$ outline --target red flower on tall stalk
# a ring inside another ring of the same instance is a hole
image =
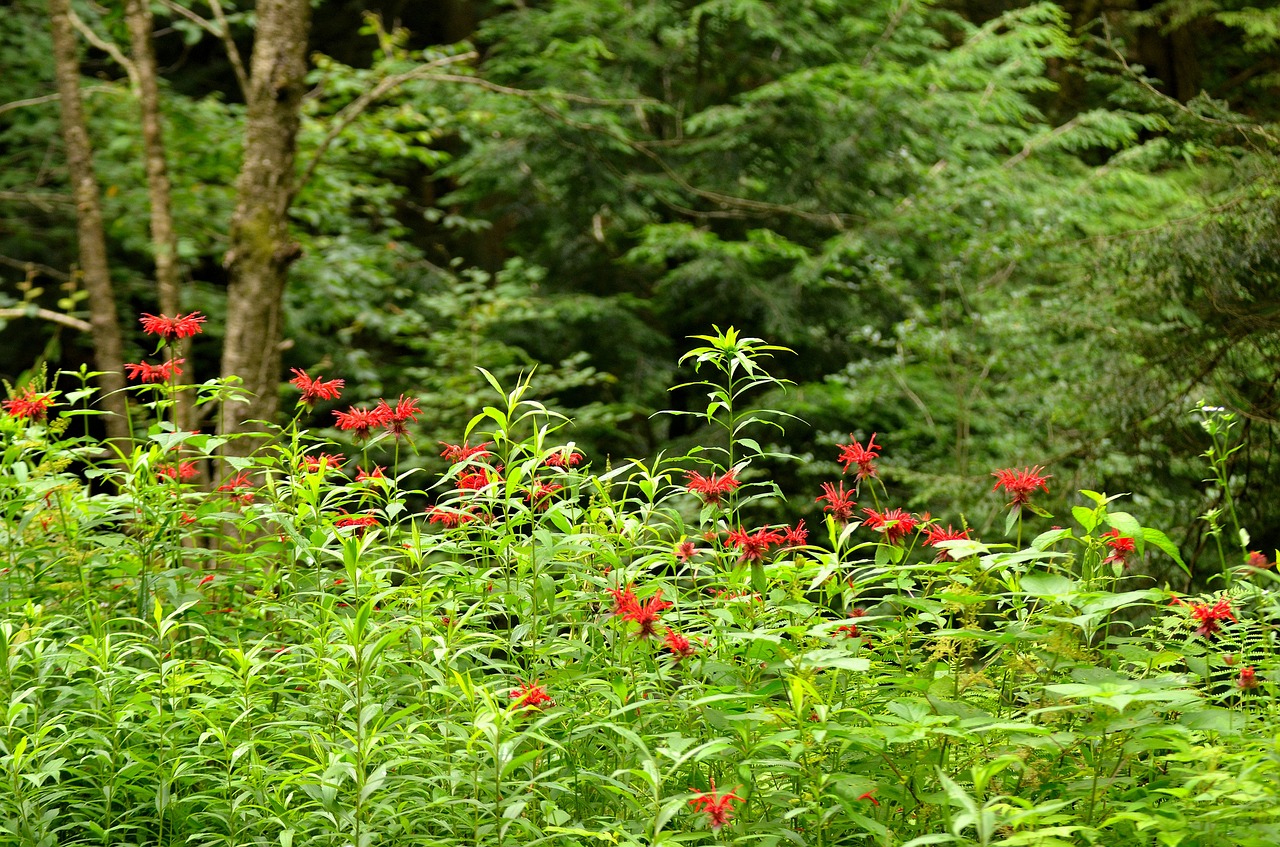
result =
[[[554,483],[547,483],[535,480],[532,487],[526,491],[525,496],[534,510],[546,510],[551,502],[550,498],[564,486]]]
[[[624,621],[637,623],[640,627],[637,633],[638,638],[650,638],[657,634],[656,627],[660,620],[660,613],[671,606],[671,602],[663,600],[661,591],[659,591],[642,603],[633,599],[621,616]]]
[[[1048,493],[1047,482],[1051,475],[1040,475],[1044,468],[1038,465],[1033,467],[1020,469],[1012,468],[994,471],[992,475],[996,477],[997,481],[992,490],[997,491],[1003,487],[1011,497],[1009,507],[1020,507],[1027,504],[1035,490],[1041,489]]]
[[[1249,551],[1246,563],[1248,566],[1256,569],[1266,569],[1272,566],[1273,563],[1269,561],[1266,555],[1259,551]]]
[[[851,520],[856,504],[854,500],[855,492],[845,491],[842,481],[837,485],[830,483],[822,483],[823,494],[814,500],[820,502],[827,501],[822,510],[832,515],[835,520],[841,523],[847,523]]]
[[[168,341],[189,337],[202,332],[201,324],[206,321],[206,317],[198,311],[194,311],[187,315],[177,315],[173,317],[143,313],[139,320],[145,333],[158,336]]]
[[[368,438],[372,430],[380,428],[389,423],[389,409],[384,403],[372,409],[367,409],[353,406],[346,412],[334,411],[337,428],[344,431],[350,431],[359,442]]]
[[[729,532],[728,540],[731,545],[739,549],[740,555],[739,562],[757,562],[762,561],[769,548],[780,543],[784,540],[784,535],[767,527],[758,530],[754,533],[748,533],[741,528]]]
[[[334,520],[334,528],[353,528],[356,535],[362,535],[369,529],[380,525],[379,519],[373,515],[367,514],[362,515],[345,515]]]
[[[439,455],[452,463],[456,463],[468,461],[474,458],[484,458],[490,455],[487,449],[489,441],[476,446],[470,446],[465,443],[461,445],[455,445],[444,442],[438,442],[446,448]]]
[[[571,449],[564,449],[551,454],[544,461],[544,466],[558,468],[568,468],[575,467],[580,464],[583,459],[583,455]]]
[[[638,607],[638,600],[632,589],[632,585],[628,584],[625,588],[610,588],[606,589],[614,598],[613,614],[619,616],[625,616]]]
[[[1136,544],[1133,538],[1121,535],[1118,529],[1113,528],[1102,535],[1105,545],[1109,548],[1109,552],[1104,560],[1104,564],[1113,563],[1124,564],[1129,554],[1136,552]]]
[[[893,545],[899,544],[914,531],[919,519],[899,508],[880,512],[870,509],[862,509],[867,517],[864,523],[867,527],[881,532],[886,542]]]
[[[840,451],[837,459],[843,466],[843,472],[847,474],[852,466],[857,465],[856,477],[860,482],[878,475],[874,463],[882,449],[880,445],[873,443],[877,433],[873,433],[865,446],[854,440],[850,433],[851,443],[846,445],[838,445]]]
[[[52,395],[48,393],[38,393],[32,387],[27,387],[22,394],[7,400],[0,404],[8,415],[19,420],[25,419],[35,423],[43,422],[46,418],[48,409],[52,406]]]
[[[301,391],[300,404],[310,407],[318,400],[331,400],[338,399],[345,384],[344,379],[336,379],[325,381],[319,376],[313,378],[304,371],[296,368],[291,368],[291,372],[296,376],[288,382]]]
[[[242,472],[228,479],[218,487],[216,491],[230,494],[232,498],[245,505],[252,503],[254,498],[253,490],[245,491],[241,489],[253,489],[253,484],[248,472]]]
[[[723,497],[740,486],[740,482],[736,477],[737,469],[732,469],[719,477],[714,474],[705,476],[693,471],[686,472],[687,478],[687,490],[699,496],[705,504],[720,505]]]
[[[473,472],[462,474],[457,478],[456,485],[457,489],[464,491],[477,491],[482,489],[489,485],[492,481],[486,468],[481,468]]]
[[[926,535],[925,544],[932,547],[938,547],[941,542],[960,540],[970,540],[969,529],[955,530],[949,525],[944,529],[939,526],[929,526],[924,529]],[[942,562],[953,560],[949,550],[941,549],[935,560]]]
[[[467,511],[436,506],[430,508],[427,513],[429,523],[439,523],[447,529],[456,528],[475,520],[477,516]]]
[[[794,527],[787,528],[782,539],[782,545],[785,547],[801,547],[807,545],[808,531],[802,518]]]
[[[536,682],[523,682],[515,690],[511,691],[509,696],[513,700],[512,708],[516,710],[539,709],[555,704],[544,687]]]
[[[706,815],[708,824],[713,831],[717,831],[730,822],[733,802],[742,802],[742,798],[731,792],[721,793],[717,791],[714,778],[710,782],[710,790],[705,792],[696,791],[696,796],[688,802]]]
[[[387,479],[384,472],[385,468],[381,466],[375,465],[372,471],[367,471],[363,468],[359,468],[355,480],[356,482],[375,481],[384,481]]]
[[[160,365],[153,365],[147,362],[133,363],[128,363],[124,365],[128,378],[145,384],[168,382],[175,375],[182,375],[180,365],[185,362],[185,358],[177,358],[166,361]]]
[[[1256,672],[1254,666],[1241,667],[1236,685],[1240,690],[1250,690],[1258,687],[1260,683],[1256,676]]]
[[[384,419],[384,426],[398,438],[407,435],[407,426],[409,422],[417,422],[417,416],[422,413],[418,400],[400,395],[394,407],[389,405],[386,400],[380,400],[378,406],[374,411],[380,411]]]
[[[675,546],[673,553],[674,557],[681,562],[689,562],[697,552],[694,542],[687,540],[683,540]]]
[[[1196,604],[1191,607],[1191,616],[1201,623],[1196,630],[1196,633],[1207,638],[1220,633],[1219,621],[1231,620],[1237,621],[1231,609],[1229,599],[1224,598],[1211,605],[1207,604]]]
[[[165,464],[157,466],[155,471],[158,476],[176,481],[185,482],[197,476],[197,469],[194,461],[180,461],[175,464]]]
[[[672,629],[668,629],[664,637],[664,641],[668,650],[676,657],[676,661],[691,657],[696,654],[696,649],[687,637],[680,633]]]
[[[302,460],[304,469],[308,472],[317,472],[335,470],[341,468],[346,461],[344,457],[325,453],[303,455]]]

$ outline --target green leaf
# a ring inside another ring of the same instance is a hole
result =
[[[1167,536],[1159,530],[1147,527],[1141,527],[1140,536],[1148,543],[1153,545],[1169,556],[1190,576],[1191,571],[1181,557],[1177,548]]]

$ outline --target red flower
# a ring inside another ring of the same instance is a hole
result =
[[[706,815],[709,826],[712,830],[717,831],[730,822],[733,810],[731,804],[735,802],[742,802],[742,798],[731,792],[722,794],[717,791],[714,779],[710,781],[710,792],[696,792],[696,796],[688,802]]]
[[[179,315],[172,317],[144,313],[139,320],[145,333],[159,336],[167,340],[189,337],[202,332],[201,324],[207,320],[198,310],[186,315]]]
[[[358,469],[356,478],[356,482],[375,480],[385,480],[384,467],[375,465],[373,471],[367,471],[362,468]]]
[[[534,488],[527,490],[525,495],[532,508],[539,510],[545,510],[550,504],[550,498],[556,491],[561,490],[563,486],[553,483],[546,483],[537,481]]]
[[[300,404],[311,406],[318,400],[333,400],[338,399],[345,384],[344,379],[334,379],[326,382],[319,376],[312,378],[305,371],[295,368],[291,368],[291,372],[296,376],[289,382],[301,391]]]
[[[831,514],[835,520],[841,523],[846,523],[851,520],[856,504],[853,498],[855,492],[846,492],[841,481],[837,486],[830,483],[822,483],[823,496],[816,498],[815,502],[827,501],[827,505],[823,506],[823,511]]]
[[[866,792],[855,799],[860,800],[866,800],[870,801],[874,805],[879,807],[880,803],[873,795],[875,789]]]
[[[870,528],[881,532],[886,542],[890,544],[897,545],[916,528],[918,521],[916,517],[899,508],[895,508],[882,513],[871,509],[862,509],[866,516],[865,525]]]
[[[788,547],[801,547],[807,545],[808,531],[802,518],[793,528],[788,528],[785,533],[782,542],[783,546]]]
[[[390,409],[384,403],[372,409],[367,409],[353,406],[347,412],[333,411],[336,418],[336,426],[341,430],[353,432],[355,438],[360,441],[367,439],[373,429],[380,428],[390,422]]]
[[[334,526],[338,528],[357,527],[362,531],[369,528],[380,525],[378,518],[372,515],[346,515],[335,520]]]
[[[448,529],[456,528],[475,520],[475,515],[463,510],[452,509],[437,506],[429,508],[428,513],[428,523],[438,523]]]
[[[198,583],[198,587],[203,586],[211,582],[215,579],[215,575],[211,574],[202,578]]]
[[[632,586],[629,585],[624,588],[611,588],[605,589],[614,597],[614,603],[613,614],[619,616],[626,616],[633,610],[638,608],[638,600],[632,590]]]
[[[323,453],[315,455],[306,455],[302,457],[303,464],[306,471],[311,472],[320,472],[339,469],[346,462],[345,458],[331,454]]]
[[[740,481],[736,479],[736,468],[718,477],[714,474],[705,477],[697,472],[687,471],[687,490],[699,496],[705,504],[719,505],[723,497],[740,486]]]
[[[740,550],[740,562],[750,561],[755,562],[762,561],[767,552],[769,547],[781,543],[784,539],[783,534],[768,528],[762,528],[751,534],[740,528],[729,532],[728,539],[729,543]]]
[[[1038,488],[1048,492],[1046,481],[1051,475],[1040,476],[1043,469],[1040,465],[1029,468],[1017,469],[1013,468],[997,470],[991,474],[998,478],[993,491],[1005,488],[1012,498],[1009,504],[1012,507],[1020,507],[1028,503],[1033,492]]]
[[[252,502],[254,498],[252,491],[240,492],[240,489],[253,487],[249,472],[243,472],[230,478],[218,487],[217,491],[231,494],[233,498],[246,505]]]
[[[1135,539],[1121,535],[1118,529],[1112,529],[1102,535],[1105,544],[1110,550],[1103,563],[1124,563],[1128,555],[1136,551]]]
[[[4,401],[2,405],[5,411],[12,417],[16,419],[27,419],[34,423],[42,422],[46,419],[47,411],[52,404],[52,394],[42,394],[29,387],[20,395]]]
[[[656,626],[659,622],[661,612],[673,604],[662,599],[660,590],[643,603],[636,602],[633,594],[629,607],[625,609],[621,616],[623,620],[636,623],[641,625],[636,637],[647,638],[656,636]]]
[[[526,682],[521,684],[514,690],[509,695],[513,701],[512,708],[517,710],[532,709],[539,709],[555,703],[544,687],[536,682]]]
[[[572,450],[567,449],[558,451],[552,454],[545,459],[543,464],[547,467],[554,467],[561,468],[576,467],[583,459],[583,455]]]
[[[852,621],[865,616],[867,610],[856,607],[851,609],[848,616],[850,620],[835,629],[835,633],[841,633],[850,638],[860,637],[861,633],[857,625]]]
[[[486,469],[482,468],[477,471],[460,475],[457,480],[456,485],[457,489],[464,491],[478,491],[490,484],[491,480]]]
[[[673,551],[675,558],[682,562],[688,562],[697,552],[694,542],[685,540],[678,543]]]
[[[696,650],[688,638],[672,629],[668,629],[664,637],[664,641],[669,651],[675,655],[677,661],[693,656],[696,652]]]
[[[1255,667],[1249,666],[1241,669],[1237,681],[1237,687],[1243,690],[1247,690],[1257,688],[1260,683],[1256,676]]]
[[[376,411],[380,411],[385,419],[383,425],[397,437],[407,435],[407,423],[412,422],[417,422],[417,416],[423,412],[418,405],[419,401],[400,395],[395,406],[391,406],[384,400],[380,400]]]
[[[926,537],[925,544],[936,548],[940,542],[958,540],[970,540],[968,528],[956,531],[949,525],[944,529],[938,526],[930,526],[925,528]],[[953,561],[949,551],[944,549],[937,554],[937,561]]]
[[[837,461],[843,464],[843,472],[848,473],[852,465],[857,465],[856,477],[861,482],[868,478],[877,476],[877,471],[874,464],[882,448],[873,442],[877,433],[873,433],[865,448],[850,436],[852,443],[845,445],[838,445],[840,451],[838,456]]]
[[[175,375],[181,375],[182,371],[180,365],[186,361],[182,358],[176,358],[165,362],[160,365],[152,365],[146,362],[136,363],[128,363],[124,365],[128,378],[145,383],[160,383],[167,382]]]
[[[155,470],[157,475],[171,480],[180,481],[186,481],[191,479],[197,475],[196,463],[192,461],[181,461],[175,464],[165,464],[157,466]]]
[[[446,448],[439,455],[452,463],[464,462],[474,458],[483,458],[490,455],[487,449],[490,443],[486,442],[474,447],[470,446],[465,443],[461,445],[454,445],[443,442],[438,442]]]
[[[1216,634],[1220,631],[1218,622],[1225,620],[1237,621],[1232,612],[1229,599],[1224,598],[1219,600],[1211,606],[1207,604],[1196,604],[1191,607],[1191,615],[1201,623],[1195,632],[1207,638]]]
[[[1271,567],[1272,563],[1268,559],[1262,552],[1256,551],[1251,551],[1248,555],[1246,564],[1250,567],[1257,569],[1265,569]]]

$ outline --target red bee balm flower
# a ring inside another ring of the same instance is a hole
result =
[[[331,454],[322,453],[315,455],[306,455],[302,457],[304,468],[307,472],[318,472],[338,469],[346,462],[345,458]]]
[[[379,519],[372,515],[349,515],[338,518],[334,523],[334,526],[339,528],[356,527],[362,530],[379,525]]]
[[[992,491],[1004,488],[1012,498],[1009,504],[1012,507],[1020,507],[1029,503],[1031,495],[1037,488],[1048,492],[1046,481],[1051,475],[1040,476],[1043,469],[1040,465],[1029,468],[1017,469],[1013,468],[997,470],[991,474],[998,479]]]
[[[539,510],[546,510],[551,502],[550,498],[564,487],[558,484],[536,481],[533,488],[526,491],[525,495],[532,508]]]
[[[341,379],[335,379],[324,382],[320,376],[312,378],[305,371],[292,367],[291,372],[296,376],[289,382],[303,393],[298,403],[311,406],[318,400],[334,400],[340,397],[341,390],[345,385],[345,381]]]
[[[1196,604],[1191,607],[1191,616],[1201,623],[1195,632],[1207,638],[1217,634],[1220,630],[1218,622],[1225,620],[1237,621],[1232,612],[1229,599],[1223,598],[1212,605],[1204,604]]]
[[[180,461],[176,465],[172,464],[160,465],[155,468],[156,475],[177,481],[186,481],[191,479],[196,476],[197,472],[196,466],[193,461]]]
[[[865,447],[856,441],[851,434],[851,443],[847,445],[838,445],[840,451],[837,459],[843,466],[843,471],[847,474],[852,466],[857,465],[856,476],[859,482],[878,475],[874,463],[882,448],[873,442],[876,436],[874,432]]]
[[[521,683],[515,690],[512,690],[509,695],[513,701],[512,708],[517,710],[534,709],[540,709],[555,704],[543,686],[534,682]]]
[[[794,527],[787,529],[782,540],[783,546],[790,547],[801,547],[807,545],[808,531],[802,518]]]
[[[662,599],[661,590],[642,603],[636,601],[633,594],[629,607],[624,610],[621,616],[623,620],[639,624],[640,628],[636,635],[640,638],[649,638],[656,635],[656,626],[659,622],[661,612],[673,604]]]
[[[124,365],[128,378],[144,383],[161,383],[169,381],[175,375],[182,375],[180,365],[186,361],[182,358],[177,358],[165,362],[160,365],[152,365],[146,362],[136,363],[128,363]]]
[[[417,400],[400,395],[395,406],[391,406],[384,400],[380,400],[376,411],[380,411],[384,418],[384,424],[397,438],[407,434],[407,423],[412,422],[417,422],[417,416],[422,413]]]
[[[689,562],[697,552],[694,542],[686,540],[683,540],[676,545],[673,552],[676,559],[682,562]]]
[[[625,616],[629,615],[631,611],[638,608],[638,602],[637,598],[633,592],[631,584],[623,588],[611,588],[605,589],[614,597],[614,603],[613,614],[619,616]]]
[[[1243,690],[1247,690],[1257,688],[1259,684],[1254,667],[1250,666],[1241,669],[1237,681],[1237,687]]]
[[[2,407],[12,418],[29,420],[35,424],[46,420],[47,411],[52,404],[52,396],[48,394],[40,394],[30,388],[26,388],[21,395],[4,401]]]
[[[741,551],[739,562],[757,562],[762,561],[767,552],[769,547],[781,543],[784,539],[784,535],[774,530],[767,528],[762,528],[751,534],[740,528],[729,532],[728,540],[730,544]]]
[[[718,477],[714,474],[705,477],[698,473],[691,471],[687,472],[687,490],[699,496],[706,504],[719,505],[723,497],[740,486],[740,481],[736,479],[736,470],[731,470],[723,475]]]
[[[822,510],[831,514],[835,520],[841,523],[847,523],[851,520],[856,504],[853,498],[854,492],[846,492],[842,482],[837,485],[830,483],[823,483],[821,487],[824,493],[814,501],[819,502],[827,501]]]
[[[439,523],[447,529],[458,527],[475,520],[475,515],[465,511],[437,506],[428,509],[428,523]]]
[[[229,493],[234,499],[245,505],[252,503],[254,498],[253,490],[245,491],[241,489],[252,489],[253,484],[248,472],[243,472],[230,478],[215,489],[219,492]]]
[[[736,802],[742,802],[742,798],[731,792],[721,794],[717,790],[713,778],[710,782],[710,790],[706,792],[696,792],[696,796],[688,802],[706,815],[708,824],[713,831],[717,831],[729,823],[733,811],[731,803]]]
[[[352,432],[357,440],[363,441],[369,437],[371,430],[382,427],[390,422],[390,410],[384,403],[372,409],[366,409],[358,407],[351,407],[347,412],[335,411],[336,425],[339,429]]]
[[[582,454],[576,452],[571,450],[561,450],[552,454],[545,459],[543,464],[547,467],[566,468],[575,467],[580,464],[583,458]]]
[[[916,528],[918,521],[916,517],[898,508],[881,513],[871,509],[863,509],[864,513],[868,516],[865,521],[866,526],[882,533],[886,542],[890,544],[897,545]]]
[[[664,641],[669,651],[675,655],[677,661],[692,656],[697,652],[688,638],[674,630],[669,629],[664,637]]]
[[[169,340],[189,337],[202,332],[202,325],[206,320],[205,316],[196,311],[186,315],[179,315],[172,317],[144,313],[140,319],[144,332]]]
[[[446,448],[439,455],[452,463],[468,461],[473,458],[483,458],[490,455],[487,449],[488,442],[473,447],[466,444],[460,445],[454,445],[443,442],[438,442]]]
[[[1127,556],[1137,550],[1134,539],[1121,535],[1118,529],[1113,529],[1103,534],[1104,543],[1110,550],[1103,563],[1125,563]]]
[[[936,526],[925,527],[926,538],[925,545],[937,547],[940,542],[958,540],[969,540],[969,529],[964,529],[956,531],[949,524],[946,529]],[[939,550],[936,561],[953,561],[949,550]]]

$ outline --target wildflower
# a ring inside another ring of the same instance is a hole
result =
[[[185,512],[182,512],[180,516],[179,520],[182,525],[187,526],[196,523],[198,519],[196,517]]]
[[[873,433],[865,447],[856,441],[850,433],[851,443],[847,445],[838,445],[840,451],[837,459],[843,466],[843,472],[847,474],[853,465],[857,465],[856,476],[859,482],[878,475],[874,463],[882,448],[873,442],[877,433]]]
[[[634,609],[638,608],[638,600],[632,590],[632,586],[629,585],[624,588],[610,588],[606,589],[614,598],[613,614],[619,616],[626,616]]]
[[[875,788],[864,793],[857,798],[856,799],[860,801],[865,800],[870,801],[874,806],[879,806],[880,803],[873,795]]]
[[[376,465],[371,472],[359,467],[355,481],[357,482],[372,481],[385,481],[386,477],[384,473],[385,468]]]
[[[930,526],[925,528],[926,538],[924,543],[928,546],[937,547],[941,542],[957,540],[969,540],[969,530],[966,528],[956,531],[949,525],[944,529],[938,526]],[[937,562],[953,561],[949,550],[943,549],[937,554]]]
[[[1103,534],[1104,543],[1109,549],[1109,553],[1103,561],[1107,563],[1117,563],[1124,564],[1128,555],[1136,551],[1135,539],[1121,535],[1118,529],[1112,529]]]
[[[691,493],[698,495],[706,505],[720,505],[723,497],[740,486],[740,482],[736,477],[737,469],[732,469],[719,477],[714,474],[705,476],[693,471],[686,472],[687,478],[687,490]]]
[[[153,365],[147,362],[133,363],[128,363],[124,365],[128,378],[143,383],[162,383],[170,381],[174,375],[182,375],[180,365],[186,361],[182,358],[176,358],[167,361],[160,365]]]
[[[856,504],[853,498],[855,492],[845,492],[842,481],[838,486],[828,483],[822,483],[823,495],[815,499],[815,502],[827,501],[823,511],[831,514],[835,520],[841,523],[846,523],[851,520]]]
[[[544,460],[544,466],[558,468],[568,468],[575,467],[584,459],[583,455],[571,449],[567,448],[553,453]]]
[[[714,778],[710,782],[710,790],[706,792],[696,792],[696,796],[688,802],[706,815],[708,824],[713,831],[717,831],[730,822],[733,809],[731,805],[735,801],[742,802],[742,798],[731,792],[721,794],[717,791]]]
[[[438,442],[446,448],[439,455],[452,463],[456,463],[468,461],[474,458],[484,458],[490,455],[487,449],[489,441],[473,447],[465,443],[461,445],[454,445],[443,442]]]
[[[1237,621],[1230,607],[1230,600],[1224,597],[1212,605],[1206,604],[1196,604],[1191,607],[1191,616],[1201,623],[1195,633],[1207,638],[1217,634],[1220,630],[1218,622],[1225,620]]]
[[[300,404],[310,407],[318,400],[333,400],[338,399],[345,384],[344,379],[336,379],[325,381],[319,376],[311,377],[305,371],[295,368],[291,368],[291,372],[296,376],[289,382],[301,391]]]
[[[780,543],[785,539],[782,534],[766,527],[749,534],[741,528],[729,532],[728,539],[729,543],[740,550],[739,562],[757,562],[762,561],[769,547]]]
[[[807,545],[808,531],[802,518],[794,527],[787,528],[783,536],[782,545],[786,547],[801,547]]]
[[[329,470],[335,470],[341,467],[345,462],[345,458],[331,454],[323,453],[315,455],[306,455],[302,457],[304,468],[307,472],[325,472]]]
[[[867,610],[856,607],[849,611],[848,621],[835,629],[836,633],[843,634],[849,638],[854,638],[861,637],[862,633],[854,621],[865,616]]]
[[[209,574],[201,579],[198,583],[197,587],[203,586],[211,582],[215,579],[215,575]]]
[[[1250,690],[1258,687],[1260,683],[1256,676],[1255,667],[1249,666],[1241,669],[1236,683],[1238,688],[1242,690]]]
[[[197,469],[194,461],[181,461],[174,464],[165,464],[157,466],[155,470],[157,475],[174,481],[185,482],[197,476]]]
[[[675,655],[677,661],[682,659],[691,657],[696,653],[696,649],[687,637],[682,634],[671,629],[668,629],[664,637],[664,641],[669,651]]]
[[[513,701],[512,708],[517,710],[532,709],[540,709],[548,705],[553,705],[554,701],[546,691],[545,687],[535,682],[526,682],[520,684],[516,689],[510,692],[510,696]]]
[[[563,486],[553,483],[544,483],[537,480],[534,487],[526,491],[525,495],[532,508],[540,510],[545,510],[550,504],[550,498],[556,491],[561,490]]]
[[[993,492],[1003,487],[1012,498],[1009,504],[1012,507],[1020,507],[1029,503],[1032,493],[1037,489],[1041,489],[1048,493],[1046,482],[1050,475],[1040,476],[1043,469],[1040,465],[1029,468],[1018,469],[1014,468],[997,470],[992,473],[997,479]]]
[[[360,531],[380,525],[378,518],[372,515],[348,515],[339,518],[334,521],[334,526],[338,528],[357,527]]]
[[[916,517],[899,508],[880,512],[870,509],[862,509],[867,516],[864,524],[870,528],[881,532],[886,542],[893,545],[897,545],[916,528],[918,521]]]
[[[476,515],[464,510],[450,509],[438,506],[429,508],[428,513],[428,523],[439,523],[447,529],[456,528],[474,520]]]
[[[206,321],[206,317],[196,310],[187,315],[177,315],[173,317],[145,313],[140,317],[140,322],[145,333],[158,336],[169,341],[189,337],[202,332],[202,324]]]
[[[418,400],[400,395],[394,407],[390,406],[385,400],[380,400],[378,406],[374,411],[380,411],[385,420],[383,425],[398,438],[407,434],[407,423],[412,422],[417,422],[417,417],[422,411],[418,405]]]
[[[481,468],[477,471],[460,475],[457,480],[456,486],[459,490],[466,491],[478,491],[490,484],[491,480],[486,469]]]
[[[632,601],[621,616],[623,620],[641,625],[636,637],[643,638],[648,638],[656,635],[656,626],[661,612],[672,605],[669,601],[664,601],[660,590],[643,603],[637,602],[632,594]]]
[[[352,431],[356,440],[363,441],[369,437],[371,430],[382,427],[390,421],[389,414],[390,409],[383,404],[372,409],[367,409],[360,407],[352,407],[346,412],[334,411],[337,428],[346,431]]]
[[[5,411],[12,417],[16,419],[26,419],[34,423],[43,422],[46,418],[48,409],[52,404],[52,394],[35,392],[32,388],[28,386],[21,395],[4,401],[2,405]]]
[[[1269,561],[1266,555],[1259,551],[1250,551],[1247,558],[1246,564],[1250,567],[1257,569],[1268,569],[1273,563]]]
[[[683,540],[675,546],[673,553],[676,559],[682,562],[689,562],[697,552],[694,542],[687,540]]]
[[[243,492],[239,489],[252,488],[252,482],[247,472],[243,472],[230,478],[217,488],[218,492],[228,493],[242,504],[247,505],[253,501],[254,495],[252,491]]]

